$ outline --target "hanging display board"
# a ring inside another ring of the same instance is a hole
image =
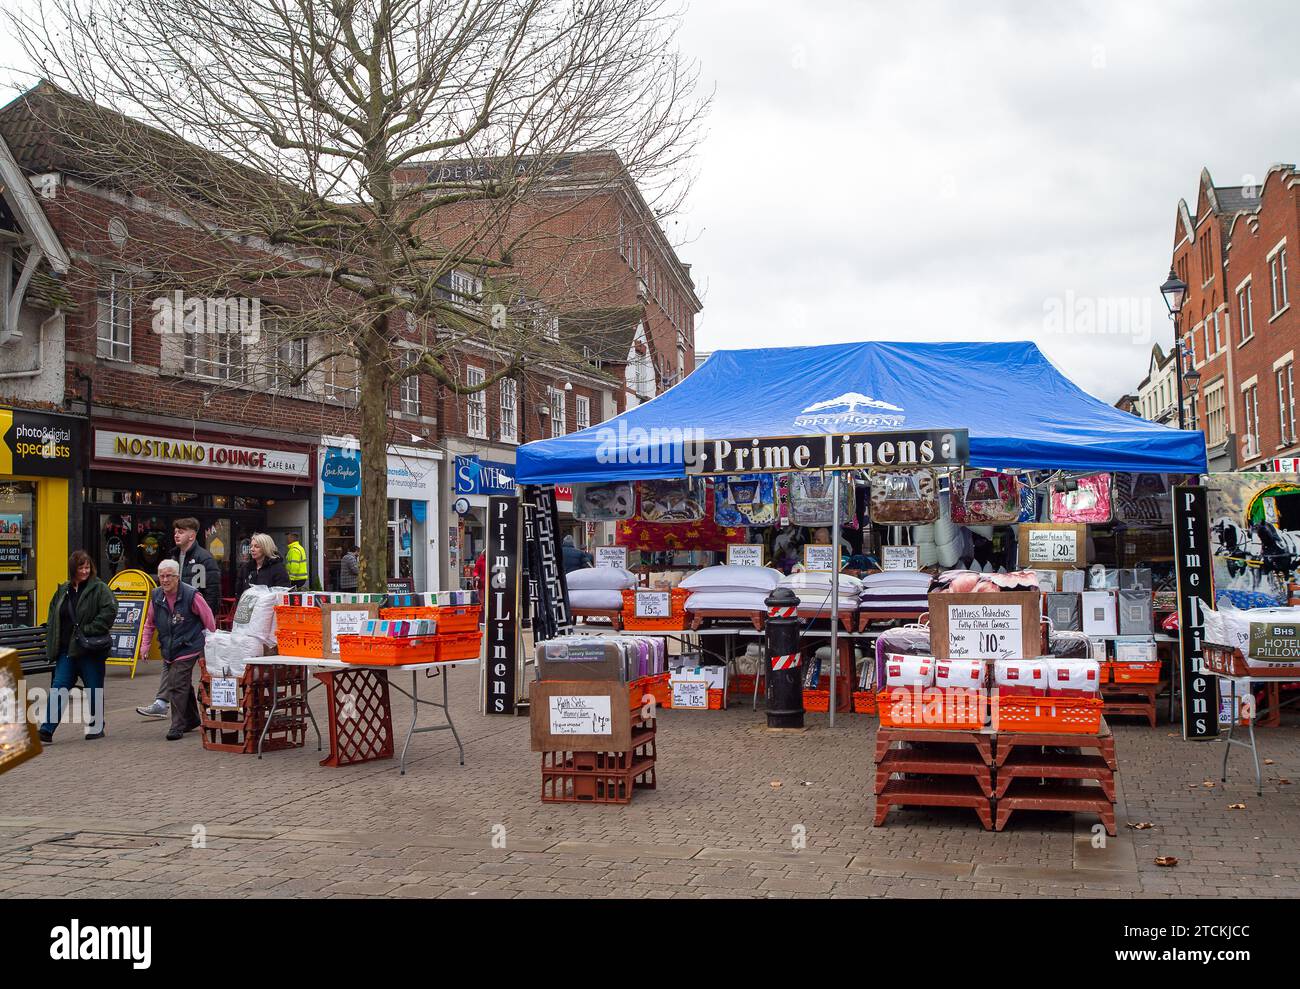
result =
[[[829,433],[822,437],[745,437],[733,439],[715,439],[687,445],[685,470],[688,475],[719,475],[800,470],[853,470],[877,467],[901,468],[916,467],[961,466],[969,464],[969,438],[967,430],[919,430],[865,433]],[[846,401],[860,396],[845,396]]]
[[[1203,671],[1202,650],[1205,611],[1214,605],[1213,557],[1208,519],[1207,492],[1203,486],[1179,485],[1174,490],[1175,564],[1180,632],[1183,736],[1185,740],[1203,740],[1217,738],[1218,687],[1217,678]]]
[[[571,682],[567,681],[534,681],[529,684],[530,739],[532,751],[587,751],[618,752],[631,750],[631,712],[627,685],[616,681]]]
[[[484,701],[483,712],[489,714],[513,714],[516,708],[519,649],[519,620],[521,575],[520,562],[520,502],[516,497],[489,496],[487,509],[485,587],[483,592],[486,609],[484,661],[480,673]]]

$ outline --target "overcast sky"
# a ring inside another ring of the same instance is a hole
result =
[[[669,227],[706,300],[696,336],[698,349],[877,339],[1033,339],[1079,384],[1108,402],[1137,387],[1153,340],[1168,347],[1172,331],[1156,288],[1167,273],[1178,198],[1195,199],[1198,172],[1205,165],[1220,186],[1262,180],[1270,164],[1300,158],[1300,67],[1295,0],[1241,3],[1023,2],[875,2],[871,0],[692,0],[682,40],[716,94],[686,214]],[[18,53],[0,36],[0,66],[14,66]],[[13,95],[2,73],[0,99]]]

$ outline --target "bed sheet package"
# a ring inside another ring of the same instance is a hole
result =
[[[1100,663],[1091,659],[1050,657],[1043,660],[1047,673],[1049,694],[1059,696],[1096,696],[1100,685]]]
[[[946,659],[935,661],[935,671],[934,682],[936,687],[949,688],[978,689],[986,685],[988,673],[988,663],[983,659]]]
[[[1140,635],[1151,634],[1155,631],[1151,593],[1149,589],[1118,590],[1118,635]]]
[[[932,656],[915,656],[896,654],[888,654],[885,661],[884,683],[887,688],[900,687],[930,687],[935,685],[935,674],[936,662]]]
[[[832,573],[816,571],[791,574],[781,579],[780,586],[788,588],[794,592],[801,608],[829,609],[831,600],[831,588]],[[839,610],[847,610],[854,611],[858,609],[862,588],[861,582],[851,575],[839,574]]]
[[[1011,524],[1019,521],[1022,509],[1020,481],[1016,476],[989,471],[975,473],[959,478],[953,478],[951,484],[951,517],[953,522],[961,525],[970,524]]]
[[[1046,598],[1046,612],[1054,631],[1083,631],[1083,612],[1082,595],[1075,593],[1047,593]]]
[[[885,657],[891,654],[921,656],[932,656],[930,633],[928,626],[914,625],[884,630],[876,639],[876,658],[874,683],[879,684],[885,683]]]
[[[360,601],[350,600],[332,603],[379,603],[388,608],[437,607],[451,607],[472,606],[478,604],[478,593],[472,590],[451,590],[445,591],[382,595],[338,595],[336,597],[369,599]]]
[[[929,468],[907,470],[874,470],[870,471],[871,491],[870,513],[873,522],[883,524],[923,524],[935,522],[941,516],[937,473]]]
[[[906,610],[924,612],[928,607],[928,591],[932,579],[928,573],[912,571],[886,571],[861,578],[862,588],[860,599],[861,611],[887,611]]]
[[[1061,658],[1095,658],[1092,648],[1092,640],[1082,632],[1077,630],[1053,630],[1049,635],[1049,651],[1053,656]],[[1105,649],[1105,639],[1099,640]]]
[[[637,482],[639,497],[638,519],[652,523],[688,523],[703,520],[706,515],[706,485],[703,479],[688,478],[671,480],[650,480]]]
[[[1158,644],[1151,638],[1137,638],[1132,640],[1117,640],[1114,645],[1116,662],[1155,662],[1158,658]]]
[[[1079,478],[1077,489],[1072,491],[1052,491],[1050,495],[1051,521],[1056,522],[1106,524],[1112,520],[1112,474],[1103,473]]]
[[[1048,672],[1045,660],[1038,658],[1031,659],[996,659],[993,664],[993,685],[1003,693],[1013,695],[1044,696],[1048,693]]]
[[[1090,636],[1105,636],[1118,634],[1116,592],[1108,591],[1088,591],[1083,593],[1083,631]]]
[[[366,620],[364,635],[370,636],[393,637],[415,637],[432,636],[437,634],[437,621],[433,619],[378,620]]]
[[[713,611],[751,611],[767,613],[766,597],[769,592],[749,591],[698,591],[690,594],[685,603],[686,612]]]
[[[808,527],[830,526],[833,520],[834,502],[832,495],[833,485],[833,474],[817,471],[805,472],[793,472],[781,476],[780,483],[790,524]],[[840,483],[840,507],[842,524],[851,527],[857,527],[854,488],[848,483]]]

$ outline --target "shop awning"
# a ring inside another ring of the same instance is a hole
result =
[[[719,351],[677,385],[656,398],[606,422],[574,434],[525,444],[517,453],[517,478],[520,483],[564,483],[685,476],[680,447],[671,441],[682,430],[697,430],[701,439],[812,435],[831,433],[966,428],[969,432],[971,466],[986,467],[1201,474],[1207,470],[1203,433],[1171,429],[1136,417],[1088,395],[1062,374],[1033,343],[925,343],[865,342],[821,346]]]

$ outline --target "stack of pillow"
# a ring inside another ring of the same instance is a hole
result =
[[[790,588],[798,598],[800,609],[830,611],[832,576],[831,572],[809,571],[794,574],[781,578],[780,586]],[[863,584],[859,579],[847,574],[840,574],[838,583],[839,601],[837,611],[858,611]]]
[[[863,589],[861,596],[861,607],[863,611],[914,611],[919,614],[928,610],[927,596],[931,580],[930,574],[917,571],[886,571],[862,577],[861,582]]]
[[[637,576],[626,570],[612,567],[581,568],[567,574],[570,608],[575,611],[621,611],[623,605],[622,590],[637,587]]]
[[[720,565],[705,568],[686,577],[678,586],[690,592],[685,605],[686,611],[756,611],[765,613],[767,609],[765,599],[780,583],[782,576],[779,571],[764,567]]]

